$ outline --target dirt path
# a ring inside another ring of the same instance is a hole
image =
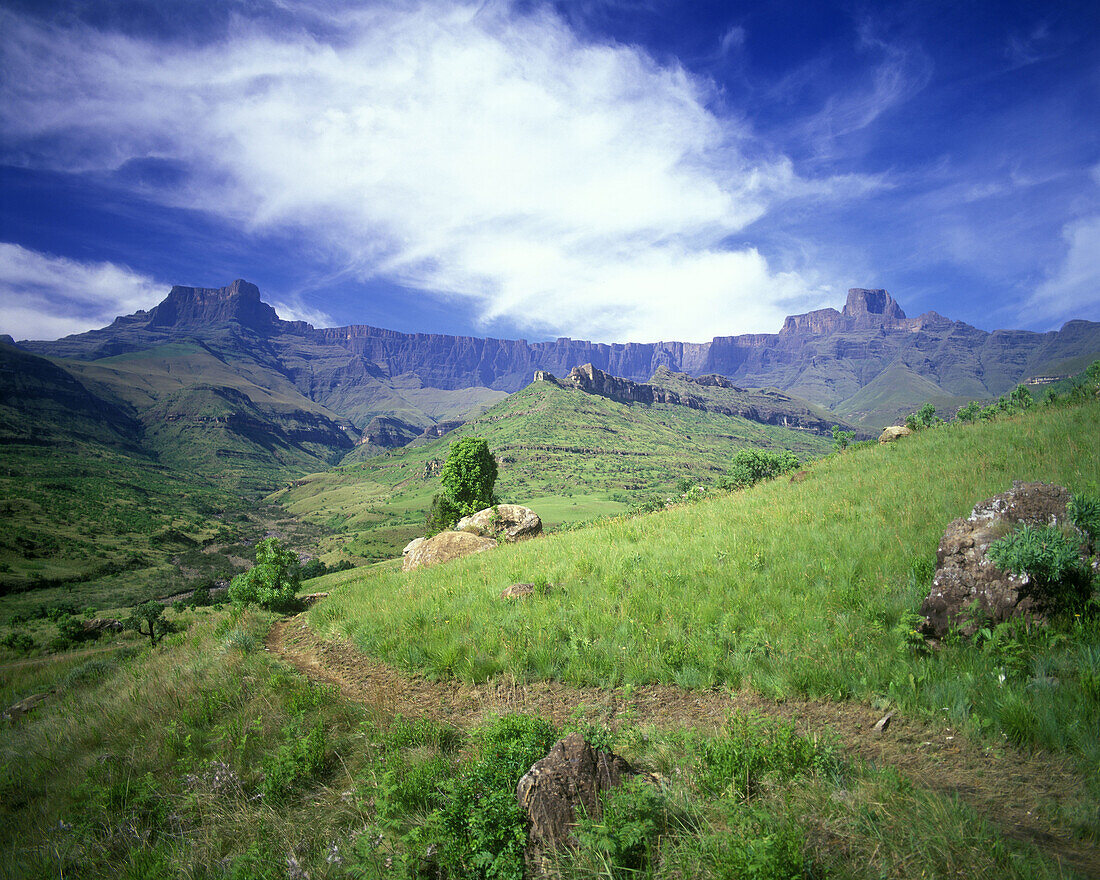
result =
[[[881,713],[855,703],[790,700],[777,704],[752,693],[697,692],[669,686],[634,687],[630,691],[572,687],[553,682],[519,683],[505,678],[480,686],[454,681],[435,681],[399,671],[362,654],[346,641],[321,639],[299,616],[275,623],[267,639],[266,646],[313,680],[336,685],[346,698],[391,714],[429,717],[466,728],[488,715],[512,711],[538,714],[559,724],[569,719],[578,705],[584,704],[592,715],[628,714],[636,723],[651,723],[663,728],[690,727],[703,730],[720,727],[731,712],[754,712],[791,721],[805,734],[831,733],[850,757],[897,768],[918,785],[957,797],[972,806],[1006,836],[1032,843],[1056,861],[1089,877],[1100,878],[1100,853],[1092,844],[1075,839],[1069,829],[1055,825],[1037,807],[1083,796],[1083,784],[1064,763],[1044,755],[1028,755],[1009,748],[994,748],[971,742],[949,728],[895,715],[883,731],[874,730]]]

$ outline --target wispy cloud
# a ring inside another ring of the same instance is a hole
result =
[[[1100,214],[1070,222],[1064,229],[1064,237],[1068,248],[1064,260],[1053,275],[1039,286],[1026,305],[1052,324],[1071,318],[1088,318],[1100,321]]]
[[[753,136],[746,123],[720,117],[707,107],[711,86],[679,67],[659,64],[637,47],[582,40],[562,19],[544,9],[522,14],[508,4],[427,3],[312,8],[310,28],[270,30],[240,19],[217,44],[160,46],[137,38],[78,26],[50,26],[6,12],[0,20],[0,121],[7,156],[70,171],[115,170],[156,159],[173,171],[145,194],[235,220],[248,230],[297,230],[329,253],[334,268],[467,299],[486,326],[494,321],[602,339],[706,338],[719,331],[775,329],[782,317],[781,299],[822,299],[822,292],[796,274],[778,272],[750,245],[731,250],[724,243],[784,199],[848,197],[879,185],[872,177],[804,180],[782,154],[749,155],[742,146]],[[912,66],[885,47],[886,61],[864,102],[830,109],[832,125],[847,130],[864,125],[914,82]]]
[[[169,286],[110,262],[80,262],[37,252],[12,243],[0,243],[0,330],[18,339],[50,339],[103,326],[115,317],[153,306],[166,295]]]

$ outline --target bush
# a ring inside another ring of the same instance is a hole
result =
[[[854,439],[855,435],[855,431],[845,431],[841,429],[839,425],[832,425],[832,433],[834,444],[834,451],[839,452],[844,451]]]
[[[718,482],[721,489],[741,489],[794,470],[800,466],[799,459],[789,449],[777,452],[752,448],[741,448],[733,457],[730,471],[727,477]]]
[[[297,787],[319,776],[326,764],[326,738],[323,726],[319,720],[304,737],[301,733],[300,721],[296,719],[284,728],[284,744],[264,761],[264,775],[261,791],[266,799],[285,799]]]
[[[545,756],[557,737],[551,723],[537,717],[514,715],[504,717],[487,725],[479,732],[479,755],[467,769],[449,788],[441,817],[446,839],[440,859],[453,876],[523,880],[523,851],[527,840],[524,820],[516,800],[515,789],[521,776],[537,761]]]
[[[1058,611],[1077,608],[1088,599],[1091,589],[1089,570],[1079,556],[1079,541],[1066,535],[1054,527],[1035,527],[1025,524],[1003,538],[990,544],[986,555],[1002,570],[1029,577],[1035,586],[1038,596],[1052,605],[1052,610]]]
[[[926,403],[915,413],[910,414],[906,419],[906,426],[912,431],[916,431],[943,424],[943,420],[936,415],[936,410],[934,405],[930,403]]]
[[[438,493],[433,498],[426,519],[426,535],[430,537],[440,532],[451,528],[461,518],[461,514],[456,503],[446,493]]]
[[[1095,552],[1100,541],[1100,499],[1082,494],[1073,494],[1067,511],[1072,521],[1087,537],[1091,551]]]
[[[0,645],[10,649],[19,653],[27,653],[33,650],[35,646],[35,642],[32,636],[25,632],[19,631],[10,632],[0,640]]]
[[[441,470],[441,481],[444,487],[444,494],[457,509],[459,518],[494,505],[497,501],[493,492],[499,469],[486,441],[473,437],[465,437],[451,444],[448,456]]]
[[[297,556],[293,551],[284,547],[276,538],[269,538],[260,542],[257,548],[256,563],[250,570],[235,577],[230,585],[228,593],[234,604],[241,605],[255,604],[276,612],[288,612],[296,610],[301,606],[295,594],[300,586],[300,568]]]

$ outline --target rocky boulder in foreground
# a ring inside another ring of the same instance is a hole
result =
[[[577,823],[577,816],[583,814],[596,821],[602,817],[601,793],[617,787],[633,772],[628,763],[619,756],[595,749],[578,733],[573,733],[554,744],[546,757],[536,762],[518,783],[516,793],[521,812],[529,819],[528,845],[524,853],[528,876],[543,876],[543,853],[578,844],[573,831]]]
[[[534,537],[542,532],[541,518],[532,510],[524,506],[512,504],[501,504],[494,507],[486,508],[462,519],[455,525],[455,530],[485,537],[491,537],[504,542],[514,542]]]
[[[1071,497],[1067,488],[1039,482],[1027,483],[1016,481],[1012,489],[977,504],[968,518],[955,520],[947,527],[937,550],[937,568],[931,589],[919,611],[925,618],[920,630],[927,637],[942,638],[953,629],[968,637],[988,621],[997,624],[1015,617],[1028,616],[1041,617],[1047,609],[1032,587],[1030,577],[1003,571],[986,556],[990,544],[1025,524],[1038,527],[1062,525],[1070,520],[1066,510]]]
[[[487,550],[497,546],[498,542],[494,539],[482,537],[465,532],[447,531],[438,534],[421,542],[404,555],[402,569],[404,571],[441,564],[458,558]]]

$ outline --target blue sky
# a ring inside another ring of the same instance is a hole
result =
[[[1070,318],[1100,319],[1100,15],[1094,2],[671,2],[642,0],[349,3],[336,0],[208,3],[197,0],[6,2],[0,12],[0,330],[21,338],[55,338],[157,303],[173,283],[219,287],[240,276],[256,283],[283,316],[327,326],[361,322],[395,329],[536,339],[566,336],[604,341],[705,340],[717,335],[777,331],[784,315],[842,303],[849,286],[886,287],[912,316],[930,310],[986,328],[1054,329]]]

